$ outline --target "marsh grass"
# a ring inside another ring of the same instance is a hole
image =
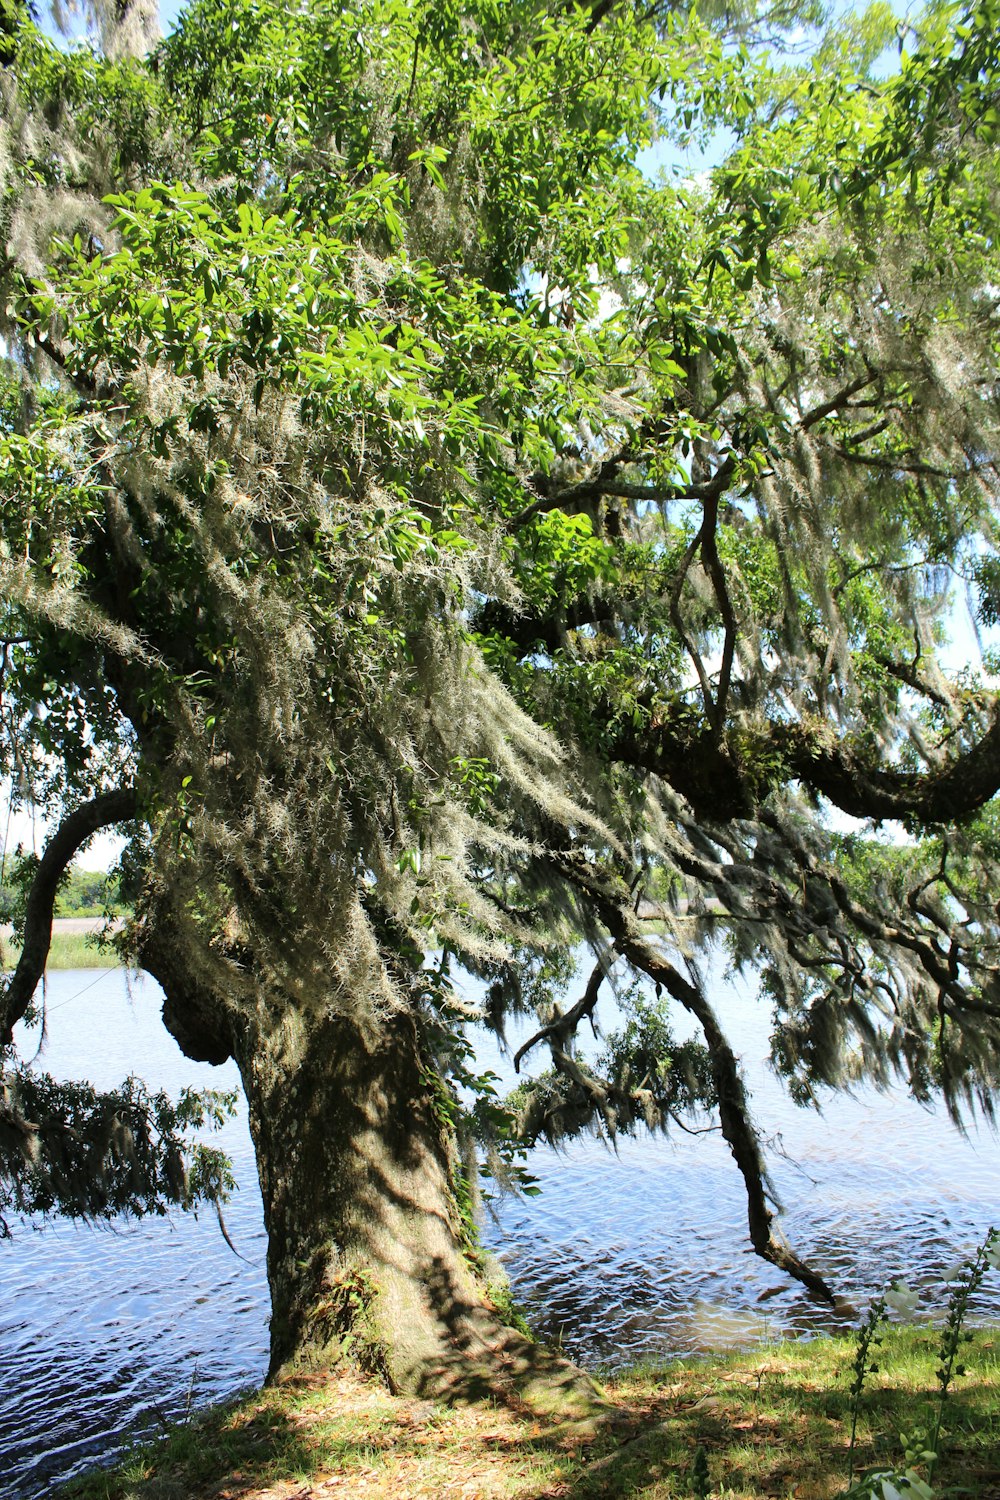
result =
[[[93,1474],[61,1492],[69,1500],[282,1500],[355,1496],[373,1500],[529,1500],[595,1500],[627,1496],[642,1500],[681,1500],[700,1493],[727,1500],[766,1496],[826,1500],[845,1491],[852,1411],[849,1384],[855,1341],[838,1338],[775,1345],[725,1357],[634,1370],[606,1379],[607,1409],[592,1421],[542,1421],[515,1402],[448,1409],[393,1397],[382,1387],[339,1374],[273,1387],[202,1414],[153,1447],[134,1450],[123,1469]],[[935,1401],[940,1328],[928,1325],[887,1330],[877,1372],[870,1375],[857,1421],[855,1457],[858,1469],[897,1462],[898,1439]],[[937,1478],[983,1500],[1000,1498],[1000,1327],[975,1330],[966,1356],[970,1371],[949,1401],[947,1442]]]
[[[98,946],[95,934],[90,932],[65,931],[56,926],[53,935],[46,968],[52,970],[85,969],[109,969],[121,966],[121,960],[112,947]],[[5,970],[9,971],[16,965],[19,955],[19,949],[9,937],[3,937],[2,942],[2,963]]]

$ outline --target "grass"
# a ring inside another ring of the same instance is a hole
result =
[[[852,1338],[787,1343],[727,1357],[638,1370],[606,1379],[607,1406],[597,1420],[548,1423],[515,1404],[447,1408],[391,1396],[383,1387],[347,1374],[320,1375],[272,1387],[200,1415],[153,1446],[134,1450],[123,1467],[92,1474],[59,1492],[68,1500],[332,1500],[338,1496],[372,1500],[610,1500],[676,1500],[691,1496],[699,1448],[707,1458],[711,1495],[724,1500],[764,1497],[828,1500],[846,1489]],[[986,1500],[1000,1498],[1000,1328],[977,1330],[965,1356],[969,1370],[949,1400],[938,1484]],[[927,1326],[890,1331],[862,1402],[856,1459],[859,1470],[900,1460],[899,1434],[921,1420],[934,1397],[939,1331]]]
[[[98,948],[93,934],[60,931],[58,927],[54,930],[46,968],[53,970],[82,969],[108,969],[121,966],[121,960],[112,948]],[[5,939],[2,944],[2,966],[9,972],[17,963],[19,950],[11,940]]]

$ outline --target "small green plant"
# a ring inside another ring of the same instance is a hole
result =
[[[711,1489],[711,1483],[708,1459],[706,1451],[703,1445],[698,1445],[693,1458],[690,1476],[691,1493],[695,1500],[709,1500]]]
[[[852,1380],[850,1388],[851,1406],[851,1428],[848,1455],[848,1483],[853,1483],[857,1425],[861,1398],[868,1373],[877,1373],[878,1367],[874,1362],[874,1353],[882,1343],[881,1329],[887,1320],[887,1308],[884,1296],[873,1300],[865,1318],[859,1327],[852,1370]]]
[[[971,1298],[980,1287],[987,1270],[1000,1264],[1000,1235],[992,1227],[973,1257],[962,1264],[955,1277],[941,1342],[937,1375],[939,1394],[934,1423],[930,1438],[929,1477],[932,1481],[938,1459],[942,1420],[953,1380],[966,1374],[966,1367],[958,1358],[961,1347],[971,1341],[973,1335],[962,1332]]]
[[[854,1484],[854,1461],[858,1410],[866,1376],[877,1371],[870,1352],[881,1343],[880,1327],[887,1321],[888,1308],[905,1316],[915,1309],[917,1297],[901,1283],[872,1304],[858,1331],[851,1389],[851,1429],[847,1496],[854,1500],[870,1497],[874,1500],[934,1500],[933,1478],[940,1458],[943,1414],[954,1380],[967,1372],[959,1357],[961,1349],[972,1340],[972,1334],[963,1331],[970,1304],[990,1268],[1000,1269],[1000,1233],[991,1227],[979,1248],[947,1278],[953,1282],[939,1348],[937,1369],[938,1397],[928,1426],[918,1425],[899,1435],[905,1467],[873,1471]],[[926,1467],[926,1480],[918,1474],[918,1467]]]
[[[894,1470],[878,1471],[871,1473],[848,1491],[845,1500],[894,1500],[934,1500],[934,1491],[911,1467],[904,1471]]]

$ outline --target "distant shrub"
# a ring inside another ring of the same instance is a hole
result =
[[[56,916],[69,917],[100,917],[107,912],[118,913],[123,909],[120,897],[118,874],[83,869],[74,864],[69,870],[60,888],[55,911]]]
[[[55,913],[56,917],[101,917],[109,913],[113,915],[119,914],[125,909],[122,901],[118,873],[84,869],[74,863],[64,877],[56,900]],[[24,894],[13,876],[16,862],[0,886],[0,923],[10,923],[16,920]]]

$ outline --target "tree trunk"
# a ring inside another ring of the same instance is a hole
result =
[[[403,1005],[391,1010],[379,955],[360,954],[349,994],[332,992],[316,999],[332,976],[297,949],[298,983],[268,989],[255,982],[249,961],[231,971],[192,970],[182,920],[163,904],[135,932],[138,954],[164,990],[163,1020],[186,1054],[218,1063],[234,1055],[242,1075],[263,1200],[272,1309],[270,1379],[347,1360],[382,1375],[394,1391],[440,1397],[526,1400],[540,1411],[592,1415],[599,1399],[592,1380],[506,1324],[491,1302],[479,1257],[455,1140],[452,1099],[422,1044],[417,1013]],[[359,1006],[367,1019],[349,1013],[351,997],[382,995]]]
[[[515,1394],[544,1408],[593,1405],[596,1390],[588,1379],[505,1325],[491,1304],[458,1199],[461,1189],[446,1092],[422,1056],[417,1024],[408,1011],[390,1015],[369,1032],[344,1016],[308,1016],[286,1005],[241,1027],[235,1049],[249,1103],[268,1238],[268,1272],[272,1302],[270,1379],[348,1359],[383,1375],[395,1391],[442,1397]]]

